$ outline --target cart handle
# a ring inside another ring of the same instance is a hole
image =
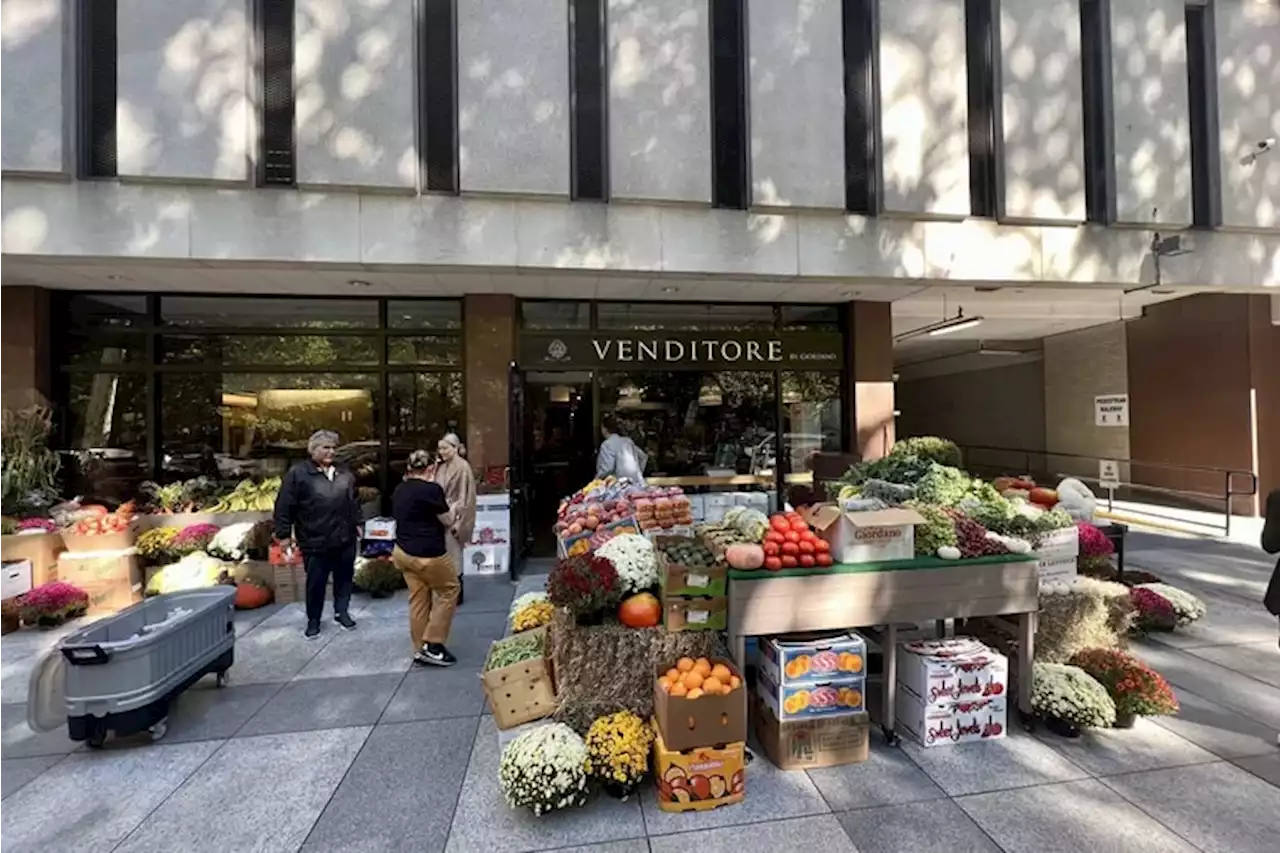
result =
[[[100,645],[89,646],[64,646],[61,651],[70,663],[78,665],[97,665],[106,664],[111,656]]]

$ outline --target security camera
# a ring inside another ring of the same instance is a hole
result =
[[[1277,139],[1274,137],[1268,137],[1254,143],[1253,150],[1241,158],[1241,165],[1251,165],[1255,163],[1259,156],[1272,150],[1277,146]]]

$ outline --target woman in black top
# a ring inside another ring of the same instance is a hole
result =
[[[392,497],[392,513],[396,523],[396,543],[393,553],[394,564],[403,572],[410,592],[410,623],[415,663],[420,665],[451,666],[457,661],[445,646],[456,607],[459,592],[458,569],[448,556],[445,535],[455,521],[441,486],[432,481],[435,459],[426,451],[418,450],[409,456],[404,482],[397,486]]]

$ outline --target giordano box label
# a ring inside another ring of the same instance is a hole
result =
[[[743,330],[738,332],[636,332],[616,331],[522,334],[520,342],[520,366],[527,369],[582,368],[652,369],[707,368],[772,369],[839,369],[843,364],[844,339],[839,333],[816,332],[764,332]]]

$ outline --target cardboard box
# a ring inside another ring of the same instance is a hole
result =
[[[669,632],[675,632],[695,630],[709,630],[722,631],[727,629],[727,596],[699,597],[677,597],[664,595],[662,602],[665,628]]]
[[[364,540],[385,541],[394,542],[396,537],[396,523],[393,518],[377,517],[368,519],[364,525],[363,536]]]
[[[929,706],[946,706],[953,702],[1006,694],[1008,685],[1008,662],[1006,657],[971,638],[960,637],[943,640],[920,640],[900,644],[901,653],[898,657],[898,684]]]
[[[5,561],[0,576],[0,599],[8,599],[20,596],[31,590],[33,570],[31,560],[25,560]]]
[[[480,674],[482,687],[498,728],[503,730],[549,716],[556,710],[556,695],[549,661],[545,656],[524,661]],[[542,633],[545,641],[546,628],[532,629]]]
[[[90,584],[120,583],[127,586],[135,583],[141,585],[143,581],[143,572],[135,550],[131,548],[122,551],[102,554],[96,553],[66,552],[60,555],[57,570],[59,580],[87,589]]]
[[[679,752],[702,747],[710,747],[747,740],[747,689],[740,669],[730,660],[715,657],[710,663],[724,665],[742,680],[742,686],[726,695],[705,695],[693,700],[682,697],[671,696],[656,685],[656,679],[673,667],[676,661],[668,661],[665,666],[659,665],[655,673],[655,716],[665,735],[669,749]]]
[[[668,812],[702,811],[741,802],[745,794],[745,774],[746,764],[745,739],[715,747],[697,747],[686,750],[677,750],[670,747],[660,722],[654,721],[654,771],[658,808]]]
[[[122,578],[114,580],[89,582],[75,584],[87,592],[89,596],[88,615],[110,615],[143,600],[143,586],[140,579],[135,582]]]
[[[664,595],[669,596],[682,596],[707,597],[724,596],[727,592],[728,566],[720,563],[712,566],[692,568],[669,560],[664,552],[659,549],[659,582]],[[668,540],[683,538],[688,539],[693,537],[676,537],[665,533],[653,538],[655,548],[661,549]]]
[[[819,504],[801,511],[802,516],[820,536],[831,544],[831,556],[836,563],[860,563],[910,559],[914,557],[913,526],[924,522],[923,516],[913,510],[905,508],[893,508],[873,511],[847,512],[832,504]]]
[[[782,770],[804,770],[858,763],[867,760],[869,756],[870,719],[866,712],[858,712],[829,717],[780,722],[768,707],[757,699],[753,712],[757,738],[771,761]]]
[[[45,533],[13,534],[0,537],[0,558],[6,561],[29,560],[32,565],[32,586],[39,586],[57,579],[56,574],[57,557],[67,549],[60,533]]]
[[[859,635],[845,633],[839,634],[821,633],[809,635],[791,635],[790,639],[763,638],[759,646],[759,666],[774,684],[787,686],[794,685],[821,684],[840,676],[865,676],[866,643]]]
[[[81,535],[73,533],[68,529],[62,532],[62,539],[68,551],[83,553],[100,553],[125,550],[134,546],[136,535],[135,529],[131,528],[126,530],[113,533],[93,535]]]
[[[504,574],[508,573],[510,562],[510,545],[506,544],[496,545],[470,545],[464,548],[462,569],[464,574],[477,574],[481,575]]]
[[[848,676],[833,678],[825,682],[805,685],[779,685],[772,681],[761,668],[757,675],[757,693],[777,719],[786,722],[793,720],[837,716],[858,711],[865,711],[865,678],[861,676]]]
[[[1002,738],[1007,732],[1007,695],[974,698],[929,705],[910,691],[900,682],[897,689],[895,711],[898,725],[908,731],[921,745],[926,747]]]

